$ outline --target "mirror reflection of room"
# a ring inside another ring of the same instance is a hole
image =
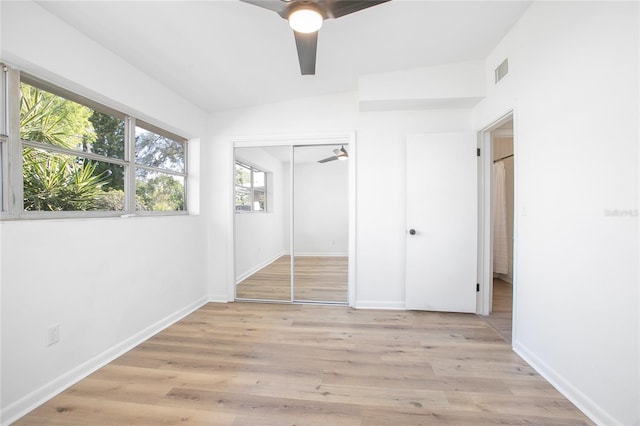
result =
[[[291,270],[285,230],[289,215],[285,214],[284,195],[288,190],[288,182],[290,147],[252,147],[235,149],[235,174],[234,178],[235,214],[235,259],[236,299],[258,300],[289,301],[291,297]]]
[[[294,151],[293,229],[294,233],[293,244],[295,256],[294,267],[294,300],[299,301],[332,302],[347,302],[348,298],[347,284],[348,252],[348,147],[324,145],[320,146],[295,146]]]
[[[235,148],[235,254],[236,300],[294,302],[347,303],[348,297],[348,160],[348,146],[323,145],[319,146],[301,146],[249,147]]]

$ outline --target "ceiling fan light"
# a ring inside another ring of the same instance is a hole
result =
[[[294,11],[289,15],[288,19],[290,27],[295,31],[301,33],[312,33],[317,31],[321,28],[323,21],[322,15],[317,10],[306,8],[302,8]]]

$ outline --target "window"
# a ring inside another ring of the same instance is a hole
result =
[[[19,128],[22,145],[23,211],[77,211],[108,210],[123,211],[125,207],[125,187],[124,183],[125,169],[125,115],[108,114],[40,88],[26,79],[22,79],[20,86],[20,119]]]
[[[151,126],[140,123],[140,127],[136,126],[135,131],[136,195],[136,210],[169,211],[184,210],[185,202],[185,181],[186,177],[185,158],[185,144],[175,140],[171,136],[158,134],[161,130],[152,131],[147,129]]]
[[[235,206],[236,212],[262,212],[266,211],[267,203],[267,173],[252,166],[247,165],[240,162],[235,162]]]
[[[27,75],[19,74],[14,87],[6,85],[9,99],[14,93],[19,102],[10,102],[9,107],[20,108],[11,117],[20,117],[15,124],[19,138],[3,138],[0,153],[4,154],[6,145],[18,147],[10,161],[21,163],[22,174],[9,179],[13,194],[22,194],[22,202],[14,204],[8,217],[108,216],[149,212],[186,212],[187,144],[185,139],[108,107]],[[8,122],[9,129],[15,128]]]

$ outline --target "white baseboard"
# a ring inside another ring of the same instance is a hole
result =
[[[518,341],[514,341],[513,346],[513,350],[564,396],[594,422],[599,425],[613,425],[622,424],[591,399],[578,389],[568,380],[537,356],[525,346]]]
[[[347,253],[323,253],[301,252],[296,252],[295,257],[348,257]]]
[[[371,309],[394,310],[406,310],[404,301],[366,301],[356,301],[355,306],[356,309]]]
[[[205,304],[209,301],[208,297],[203,297],[160,320],[123,341],[69,371],[4,408],[1,413],[0,422],[2,426],[8,425],[20,418],[66,389],[76,383],[151,337],[166,328],[190,314]]]

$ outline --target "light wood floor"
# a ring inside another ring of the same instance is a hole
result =
[[[19,420],[16,425],[392,425],[574,425],[591,424],[586,417],[546,382],[476,315],[402,311],[355,310],[339,306],[240,303],[218,304],[211,303],[140,345]]]
[[[493,306],[492,313],[488,316],[481,317],[497,333],[508,343],[512,343],[512,315],[513,293],[513,288],[512,284],[498,278],[494,278],[493,283]]]
[[[294,301],[301,301],[348,302],[347,282],[348,258],[343,257],[294,256]],[[291,281],[290,256],[283,256],[239,283],[236,288],[236,298],[284,301],[291,301]]]

